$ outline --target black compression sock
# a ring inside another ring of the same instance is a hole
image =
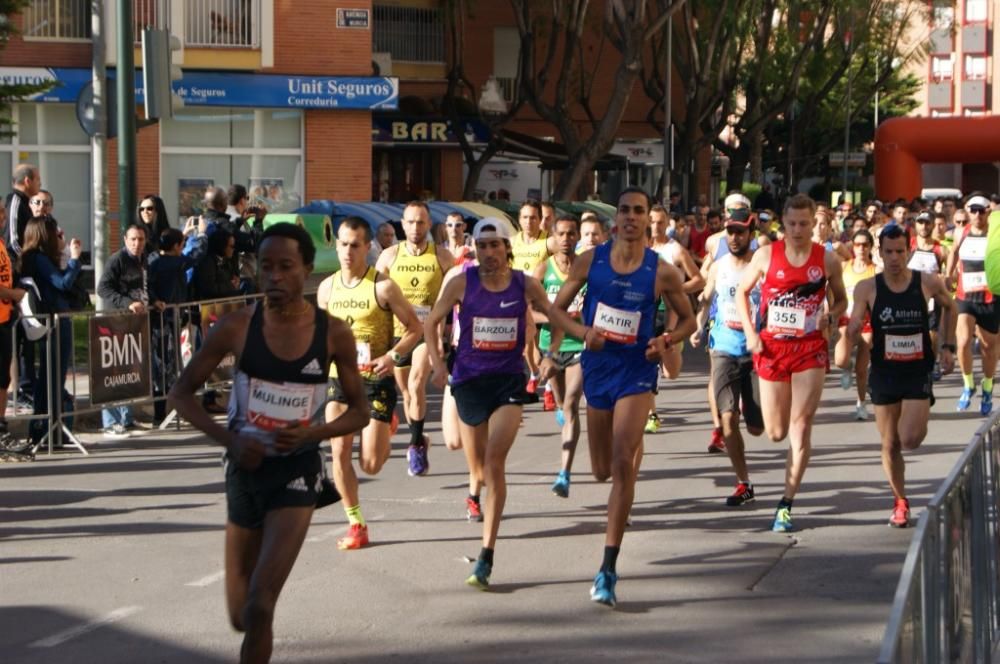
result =
[[[424,444],[423,437],[423,432],[425,420],[413,420],[410,422],[411,434],[411,440],[410,444],[419,446]]]
[[[471,494],[469,494],[469,498],[477,504],[480,504],[480,496]]]
[[[491,566],[493,565],[494,557],[494,549],[490,548],[483,547],[479,555],[479,560],[483,561]]]
[[[616,563],[618,555],[620,551],[620,547],[610,546],[605,546],[604,551],[604,556],[600,571],[612,573],[612,574],[616,573]]]
[[[779,508],[784,507],[790,509],[792,509],[793,499],[783,496],[778,505]]]

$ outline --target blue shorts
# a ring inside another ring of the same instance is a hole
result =
[[[645,360],[645,348],[622,350],[606,350],[598,352],[584,351],[581,358],[583,378],[583,390],[589,407],[602,410],[612,410],[619,399],[636,394],[653,391],[657,384],[658,376],[658,363]]]

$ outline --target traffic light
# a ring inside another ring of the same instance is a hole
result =
[[[172,52],[181,49],[180,41],[165,29],[145,28],[142,33],[142,53],[145,115],[149,119],[171,118],[174,111],[183,107],[183,100],[172,90],[172,82],[182,78],[181,68],[172,64]]]

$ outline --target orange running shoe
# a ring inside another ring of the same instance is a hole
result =
[[[337,541],[337,546],[339,550],[350,550],[359,549],[369,544],[368,530],[366,525],[356,524],[352,524],[349,529],[347,535]]]
[[[910,513],[908,499],[895,499],[893,511],[889,520],[889,525],[898,528],[905,528],[909,526],[910,522]]]

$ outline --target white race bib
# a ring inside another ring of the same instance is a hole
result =
[[[916,361],[924,359],[922,334],[904,335],[897,335],[887,334],[885,338],[885,344],[884,355],[886,360],[901,361]]]
[[[273,431],[282,429],[294,423],[308,424],[314,412],[313,399],[315,386],[306,384],[286,383],[277,383],[251,378],[250,382],[247,415],[248,421],[256,427],[266,431]]]
[[[723,304],[722,309],[722,319],[724,323],[728,328],[736,330],[742,330],[743,328],[742,320],[740,317],[736,302],[734,301],[728,301]]]
[[[987,244],[987,236],[967,236],[962,242],[959,252],[959,259],[964,260],[973,261],[985,259]]]
[[[961,280],[963,291],[967,293],[984,291],[988,290],[986,276],[985,272],[963,272]]]
[[[907,267],[912,270],[924,273],[935,274],[939,272],[939,265],[937,257],[932,252],[919,251],[915,251],[912,255]]]
[[[593,326],[597,330],[607,339],[624,344],[636,343],[642,312],[621,310],[607,305],[598,301]]]
[[[356,342],[357,350],[357,366],[362,369],[368,368],[372,361],[370,345],[368,342],[358,341]]]
[[[768,307],[768,313],[767,330],[774,334],[797,336],[803,336],[805,332],[805,326],[807,314],[805,309],[772,305]]]
[[[423,325],[430,312],[432,307],[429,305],[414,305],[414,309],[419,320]]]
[[[574,298],[567,309],[567,313],[574,319],[579,319],[581,316],[584,303],[585,292],[582,288]]]
[[[518,318],[503,318],[473,317],[473,348],[486,351],[505,351],[515,349],[517,344],[518,324]]]

